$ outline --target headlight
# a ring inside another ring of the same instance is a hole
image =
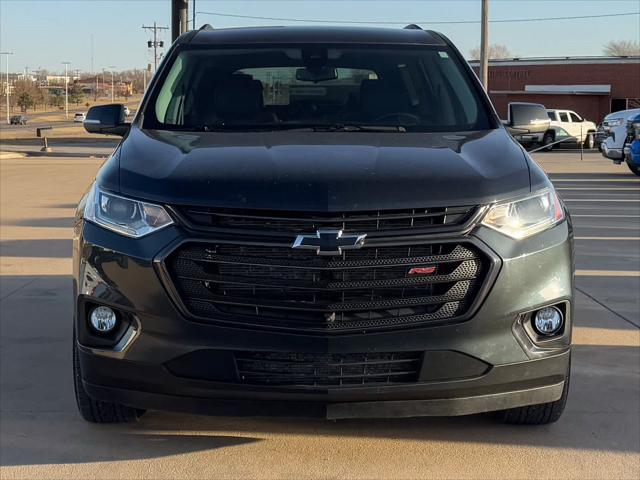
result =
[[[163,228],[173,223],[171,218],[163,207],[156,205],[130,199],[102,191],[94,184],[87,198],[84,213],[84,218],[89,221],[120,234],[135,238],[139,238]]]
[[[615,127],[619,126],[623,124],[623,119],[621,118],[617,118],[613,119],[607,120],[607,126],[610,127]]]
[[[483,219],[482,224],[498,231],[515,239],[522,239],[552,227],[564,219],[564,210],[554,190],[548,189],[525,198],[505,203],[496,204],[491,207]]]

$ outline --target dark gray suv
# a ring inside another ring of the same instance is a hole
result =
[[[551,183],[498,118],[475,75],[453,45],[443,35],[413,27],[402,29],[309,28],[200,29],[181,36],[169,50],[132,122],[127,124],[122,104],[92,107],[83,125],[89,131],[123,136],[80,203],[74,227],[74,373],[78,406],[84,419],[99,423],[136,420],[146,409],[170,409],[217,414],[248,412],[252,414],[319,415],[327,418],[450,415],[495,411],[507,422],[536,424],[556,421],[564,410],[569,385],[573,299],[572,229],[568,216]],[[526,112],[512,129],[526,132]]]

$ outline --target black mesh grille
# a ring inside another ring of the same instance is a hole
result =
[[[339,257],[319,257],[314,251],[293,249],[288,247],[195,243],[184,244],[166,259],[166,266],[187,309],[195,316],[284,328],[334,330],[386,327],[444,320],[463,315],[471,306],[489,269],[489,262],[477,248],[467,243],[446,242],[401,246],[369,247],[346,251]],[[428,273],[415,272],[414,268],[426,268]]]
[[[347,232],[387,232],[395,230],[429,229],[461,226],[476,212],[476,206],[459,206],[409,210],[336,213],[317,213],[253,211],[215,209],[203,207],[173,207],[193,226],[204,228],[233,229],[256,231],[265,231],[271,234],[296,233],[294,234],[314,232],[318,229],[337,229]]]
[[[422,358],[421,352],[371,353],[325,354],[261,352],[236,352],[235,357],[240,382],[253,385],[321,387],[338,386],[353,386],[371,384],[393,384],[417,382]]]

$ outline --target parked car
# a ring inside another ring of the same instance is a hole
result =
[[[10,117],[10,124],[13,125],[26,125],[28,120],[27,116],[23,114],[18,114],[20,115],[14,115]]]
[[[86,118],[86,114],[83,112],[76,112],[74,115],[73,122],[76,123],[83,123]]]
[[[496,410],[509,423],[542,424],[557,421],[564,409],[569,388],[573,310],[573,236],[569,215],[546,175],[506,130],[526,132],[537,126],[539,108],[512,105],[508,125],[502,124],[472,69],[446,36],[414,27],[405,29],[299,27],[202,29],[180,35],[164,58],[133,122],[127,122],[123,105],[94,106],[83,125],[88,132],[123,136],[115,152],[103,165],[77,208],[74,232],[74,374],[77,404],[83,419],[98,423],[134,421],[149,408],[209,413],[244,412],[261,415],[274,410],[288,415],[298,412],[332,418],[469,414]]]
[[[630,170],[636,175],[640,176],[640,114],[639,114],[630,118],[627,123],[627,136],[623,150],[625,161]]]
[[[561,144],[572,143],[583,144],[586,149],[593,149],[595,146],[595,140],[597,127],[595,123],[585,119],[573,111],[569,110],[553,109],[547,109],[547,113],[551,121],[549,130],[544,135],[541,144],[548,147],[544,150],[551,151],[553,148],[553,143],[562,139],[568,139]]]
[[[603,128],[607,136],[601,145],[601,152],[604,157],[613,160],[615,164],[620,164],[624,159],[623,149],[627,134],[627,121],[640,113],[640,109],[629,109],[612,113],[606,116],[603,121]]]
[[[600,152],[602,143],[606,138],[608,136],[604,129],[603,123],[602,122],[597,125],[595,137],[595,148],[597,148]]]

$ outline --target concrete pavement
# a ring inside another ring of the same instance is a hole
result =
[[[494,423],[490,415],[464,417],[335,422],[282,418],[204,417],[149,411],[137,425],[94,426],[82,421],[75,410],[71,372],[71,320],[72,312],[70,266],[72,222],[75,205],[102,161],[80,157],[0,159],[0,478],[14,478],[544,478],[640,478],[640,241],[640,181],[623,166],[614,166],[592,153],[580,163],[576,154],[563,152],[536,155],[548,171],[574,216],[578,273],[572,383],[567,411],[557,424],[541,427],[516,427]]]

